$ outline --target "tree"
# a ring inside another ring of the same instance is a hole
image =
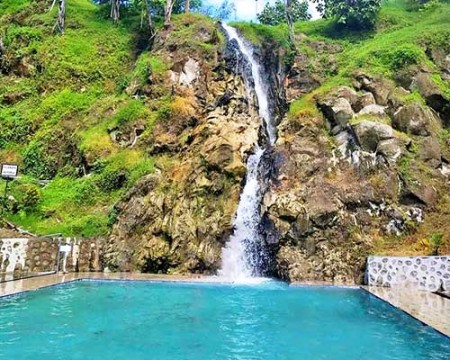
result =
[[[53,29],[53,31],[57,30],[59,33],[63,34],[65,29],[65,0],[58,0],[59,1],[58,6],[58,15],[57,20]],[[49,11],[51,11],[55,5],[57,0],[54,0],[53,1]]]
[[[305,20],[309,20],[311,16],[308,12],[308,2],[305,0],[286,0],[286,2],[281,0],[277,0],[273,6],[267,3],[262,12],[257,16],[259,21],[263,24],[270,25],[277,25],[283,23],[287,23],[292,30],[292,24],[297,21]]]
[[[164,10],[164,26],[165,28],[169,28],[171,25],[171,17],[175,0],[166,0],[166,4]]]
[[[113,20],[114,23],[116,23],[119,21],[120,15],[120,0],[111,0],[111,9],[110,16]]]
[[[185,0],[185,12],[188,13],[190,12],[190,0]]]
[[[229,0],[224,0],[219,7],[214,13],[213,17],[218,19],[221,20],[229,19],[236,11],[236,7],[234,2]]]
[[[292,0],[286,0],[285,10],[287,23],[289,28],[289,39],[293,49],[295,50],[295,43],[294,38],[295,38],[294,34],[293,23],[292,13],[293,7],[292,8],[293,2]]]
[[[319,10],[325,18],[335,18],[338,24],[343,24],[350,28],[362,29],[363,28],[370,28],[374,26],[378,13],[380,9],[382,0],[313,0],[317,5],[318,12]]]

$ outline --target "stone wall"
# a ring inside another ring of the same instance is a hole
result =
[[[59,270],[64,270],[70,272],[78,272],[99,271],[103,270],[103,241],[97,238],[91,239],[64,238],[60,239],[41,238],[9,238],[5,239],[0,239],[0,275],[9,274],[14,274],[18,277],[25,276],[31,274],[56,271],[59,263]],[[67,245],[68,252],[58,252],[58,244]]]
[[[366,281],[369,286],[382,286],[386,287],[403,286],[412,287],[428,291],[436,291],[442,288],[445,292],[450,290],[450,256],[434,256],[412,257],[369,256],[367,263]]]

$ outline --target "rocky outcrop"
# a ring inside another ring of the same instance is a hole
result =
[[[445,169],[450,159],[440,137],[445,111],[438,110],[424,89],[419,90],[427,104],[414,100],[422,80],[395,83],[382,77],[359,73],[354,76],[352,86],[341,86],[314,98],[315,106],[302,112],[297,118],[293,115],[284,116],[285,104],[313,91],[323,80],[320,75],[322,69],[313,58],[299,52],[287,68],[280,62],[283,52],[267,44],[256,51],[267,74],[272,108],[277,109],[278,138],[276,144],[265,152],[260,171],[265,180],[262,185],[261,230],[263,240],[269,245],[273,263],[269,267],[272,275],[290,281],[314,280],[341,283],[361,283],[367,255],[371,252],[377,239],[413,232],[438,205],[441,194],[448,192],[448,176]],[[173,60],[167,78],[175,96],[185,99],[190,110],[187,115],[169,118],[156,124],[148,143],[150,152],[158,157],[156,173],[140,180],[116,206],[118,218],[109,241],[106,262],[111,269],[172,273],[193,272],[215,274],[220,265],[221,250],[233,230],[233,221],[246,172],[245,163],[256,142],[267,142],[255,109],[255,96],[247,93],[241,75],[250,70],[243,58],[237,58],[232,41],[226,50],[217,53],[212,63],[192,53],[181,60],[178,55],[169,56],[171,44],[157,44],[156,49]],[[328,45],[312,41],[307,46],[322,49]]]
[[[140,180],[116,206],[116,211],[119,215],[109,240],[107,262],[110,269],[123,271],[134,270],[162,273],[179,273],[194,272],[215,274],[221,262],[221,251],[233,228],[233,220],[246,170],[246,161],[253,148],[264,135],[260,132],[261,123],[254,106],[255,96],[249,97],[241,74],[249,70],[247,63],[238,56],[231,41],[223,54],[219,54],[213,64],[207,64],[200,58],[186,60],[178,75],[171,69],[169,78],[175,92],[189,98],[196,120],[189,126],[174,126],[178,120],[169,118],[156,126],[150,142],[150,152],[161,155],[168,164],[164,166],[159,173]],[[273,58],[265,56],[266,62],[265,66],[273,68],[272,62],[276,61],[276,53]],[[277,97],[273,96],[273,106],[283,106]],[[268,72],[268,82],[279,80]],[[203,82],[205,78],[209,79],[206,90]],[[169,50],[163,47],[162,52]]]
[[[314,280],[341,283],[362,282],[364,263],[376,238],[401,234],[422,222],[425,213],[436,206],[441,192],[448,191],[448,185],[439,174],[433,181],[428,174],[441,167],[441,147],[435,136],[441,130],[440,121],[427,106],[405,100],[411,93],[387,80],[357,73],[354,80],[354,88],[340,87],[316,99],[332,138],[325,137],[322,130],[323,121],[316,119],[307,120],[303,118],[301,128],[288,125],[293,119],[287,118],[280,126],[280,137],[275,150],[278,161],[277,177],[272,180],[270,189],[264,200],[267,234],[278,243],[277,259],[277,269],[279,277],[292,281]],[[420,155],[408,167],[404,164],[416,155]]]
[[[435,133],[438,128],[437,122],[432,112],[427,108],[417,103],[412,103],[400,107],[395,113],[393,117],[393,126],[398,130],[409,134],[423,136],[427,136],[433,133]]]
[[[439,113],[446,126],[450,126],[450,100],[445,96],[443,92],[438,86],[432,79],[432,74],[425,72],[420,72],[416,75],[415,75],[410,86],[412,90],[413,89],[417,89],[428,105],[438,113]]]

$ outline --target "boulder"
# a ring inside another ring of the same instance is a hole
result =
[[[334,103],[332,108],[334,119],[336,123],[342,126],[346,126],[347,125],[349,120],[354,116],[353,111],[349,102],[349,101],[343,98],[338,98],[335,103]]]
[[[438,86],[432,79],[432,74],[424,72],[419,72],[414,78],[411,85],[411,89],[417,89],[422,96],[426,100],[426,104],[439,113],[446,126],[450,126],[450,100],[446,97],[442,91]]]
[[[270,205],[269,212],[270,219],[272,220],[280,235],[282,240],[287,238],[292,239],[297,239],[311,231],[311,225],[308,216],[306,207],[301,203],[299,198],[293,193],[283,193],[285,194],[280,194],[274,199],[274,203]]]
[[[377,104],[381,105],[386,106],[388,102],[388,96],[392,88],[392,83],[383,78],[374,78],[368,75],[364,74],[357,74],[355,77],[354,85],[359,89],[371,92],[373,94]]]
[[[405,100],[406,96],[410,95],[410,92],[405,89],[402,87],[397,87],[391,91],[388,96],[388,110],[389,114],[394,114],[400,107],[405,105]]]
[[[351,105],[353,105],[357,102],[358,98],[358,95],[355,90],[347,86],[340,86],[335,93],[338,98],[343,98],[347,100]]]
[[[401,203],[408,205],[413,205],[422,204],[431,207],[437,203],[438,199],[438,195],[436,190],[429,184],[419,181],[415,179],[409,179],[405,182],[405,186],[402,190]]]
[[[385,117],[386,115],[385,111],[385,107],[380,105],[374,104],[370,104],[361,109],[357,115],[359,116],[366,115],[378,117]]]
[[[425,136],[431,135],[433,124],[435,120],[433,115],[429,109],[416,102],[414,103],[408,104],[402,107],[394,114],[393,121],[393,127],[398,130],[407,133],[414,135]]]
[[[307,201],[307,212],[312,222],[318,227],[326,227],[332,223],[339,210],[338,201],[331,192],[325,189],[318,188],[314,188]]]
[[[383,140],[378,143],[376,151],[380,154],[387,160],[389,164],[395,164],[398,159],[399,159],[403,152],[403,146],[400,140],[396,138],[391,139]]]
[[[368,92],[364,92],[364,93],[358,96],[353,106],[354,111],[357,112],[361,111],[365,106],[376,104],[375,99],[372,93]]]
[[[277,262],[278,274],[280,278],[286,281],[294,281],[311,280],[311,277],[315,276],[313,267],[310,261],[308,261],[307,255],[299,248],[293,246],[289,247],[282,247],[277,255]]]
[[[420,152],[420,159],[426,162],[434,168],[438,168],[441,164],[441,151],[440,146],[438,141],[435,137],[429,136],[430,137],[425,137],[421,143]]]
[[[376,152],[378,145],[381,141],[390,139],[394,138],[394,135],[392,127],[388,125],[376,122],[368,121],[361,121],[351,126],[352,127],[360,145],[363,150],[371,152]]]

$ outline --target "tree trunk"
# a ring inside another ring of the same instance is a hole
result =
[[[59,0],[58,15],[57,21],[54,29],[56,29],[59,33],[64,34],[65,26],[65,0]]]
[[[189,13],[190,11],[190,0],[185,0],[185,13]]]
[[[118,23],[120,16],[120,0],[111,0],[111,9],[110,16],[112,19],[114,23]]]
[[[286,16],[287,22],[289,29],[289,38],[291,45],[291,47],[295,52],[296,50],[294,39],[295,39],[293,25],[291,10],[292,0],[286,0],[286,4],[285,6],[286,12]]]
[[[154,29],[153,21],[152,17],[151,10],[150,0],[145,0],[147,13],[147,19],[148,25],[150,29]]]
[[[170,27],[171,25],[171,17],[174,4],[174,0],[166,0],[165,13],[165,17],[164,26],[166,29]]]
[[[146,4],[147,12],[147,18],[148,26],[150,30],[149,46],[150,50],[152,48],[154,39],[156,34],[153,22],[151,11],[150,0],[145,0]]]
[[[3,64],[3,56],[5,52],[5,49],[3,43],[2,37],[0,35],[0,73],[1,75]]]

